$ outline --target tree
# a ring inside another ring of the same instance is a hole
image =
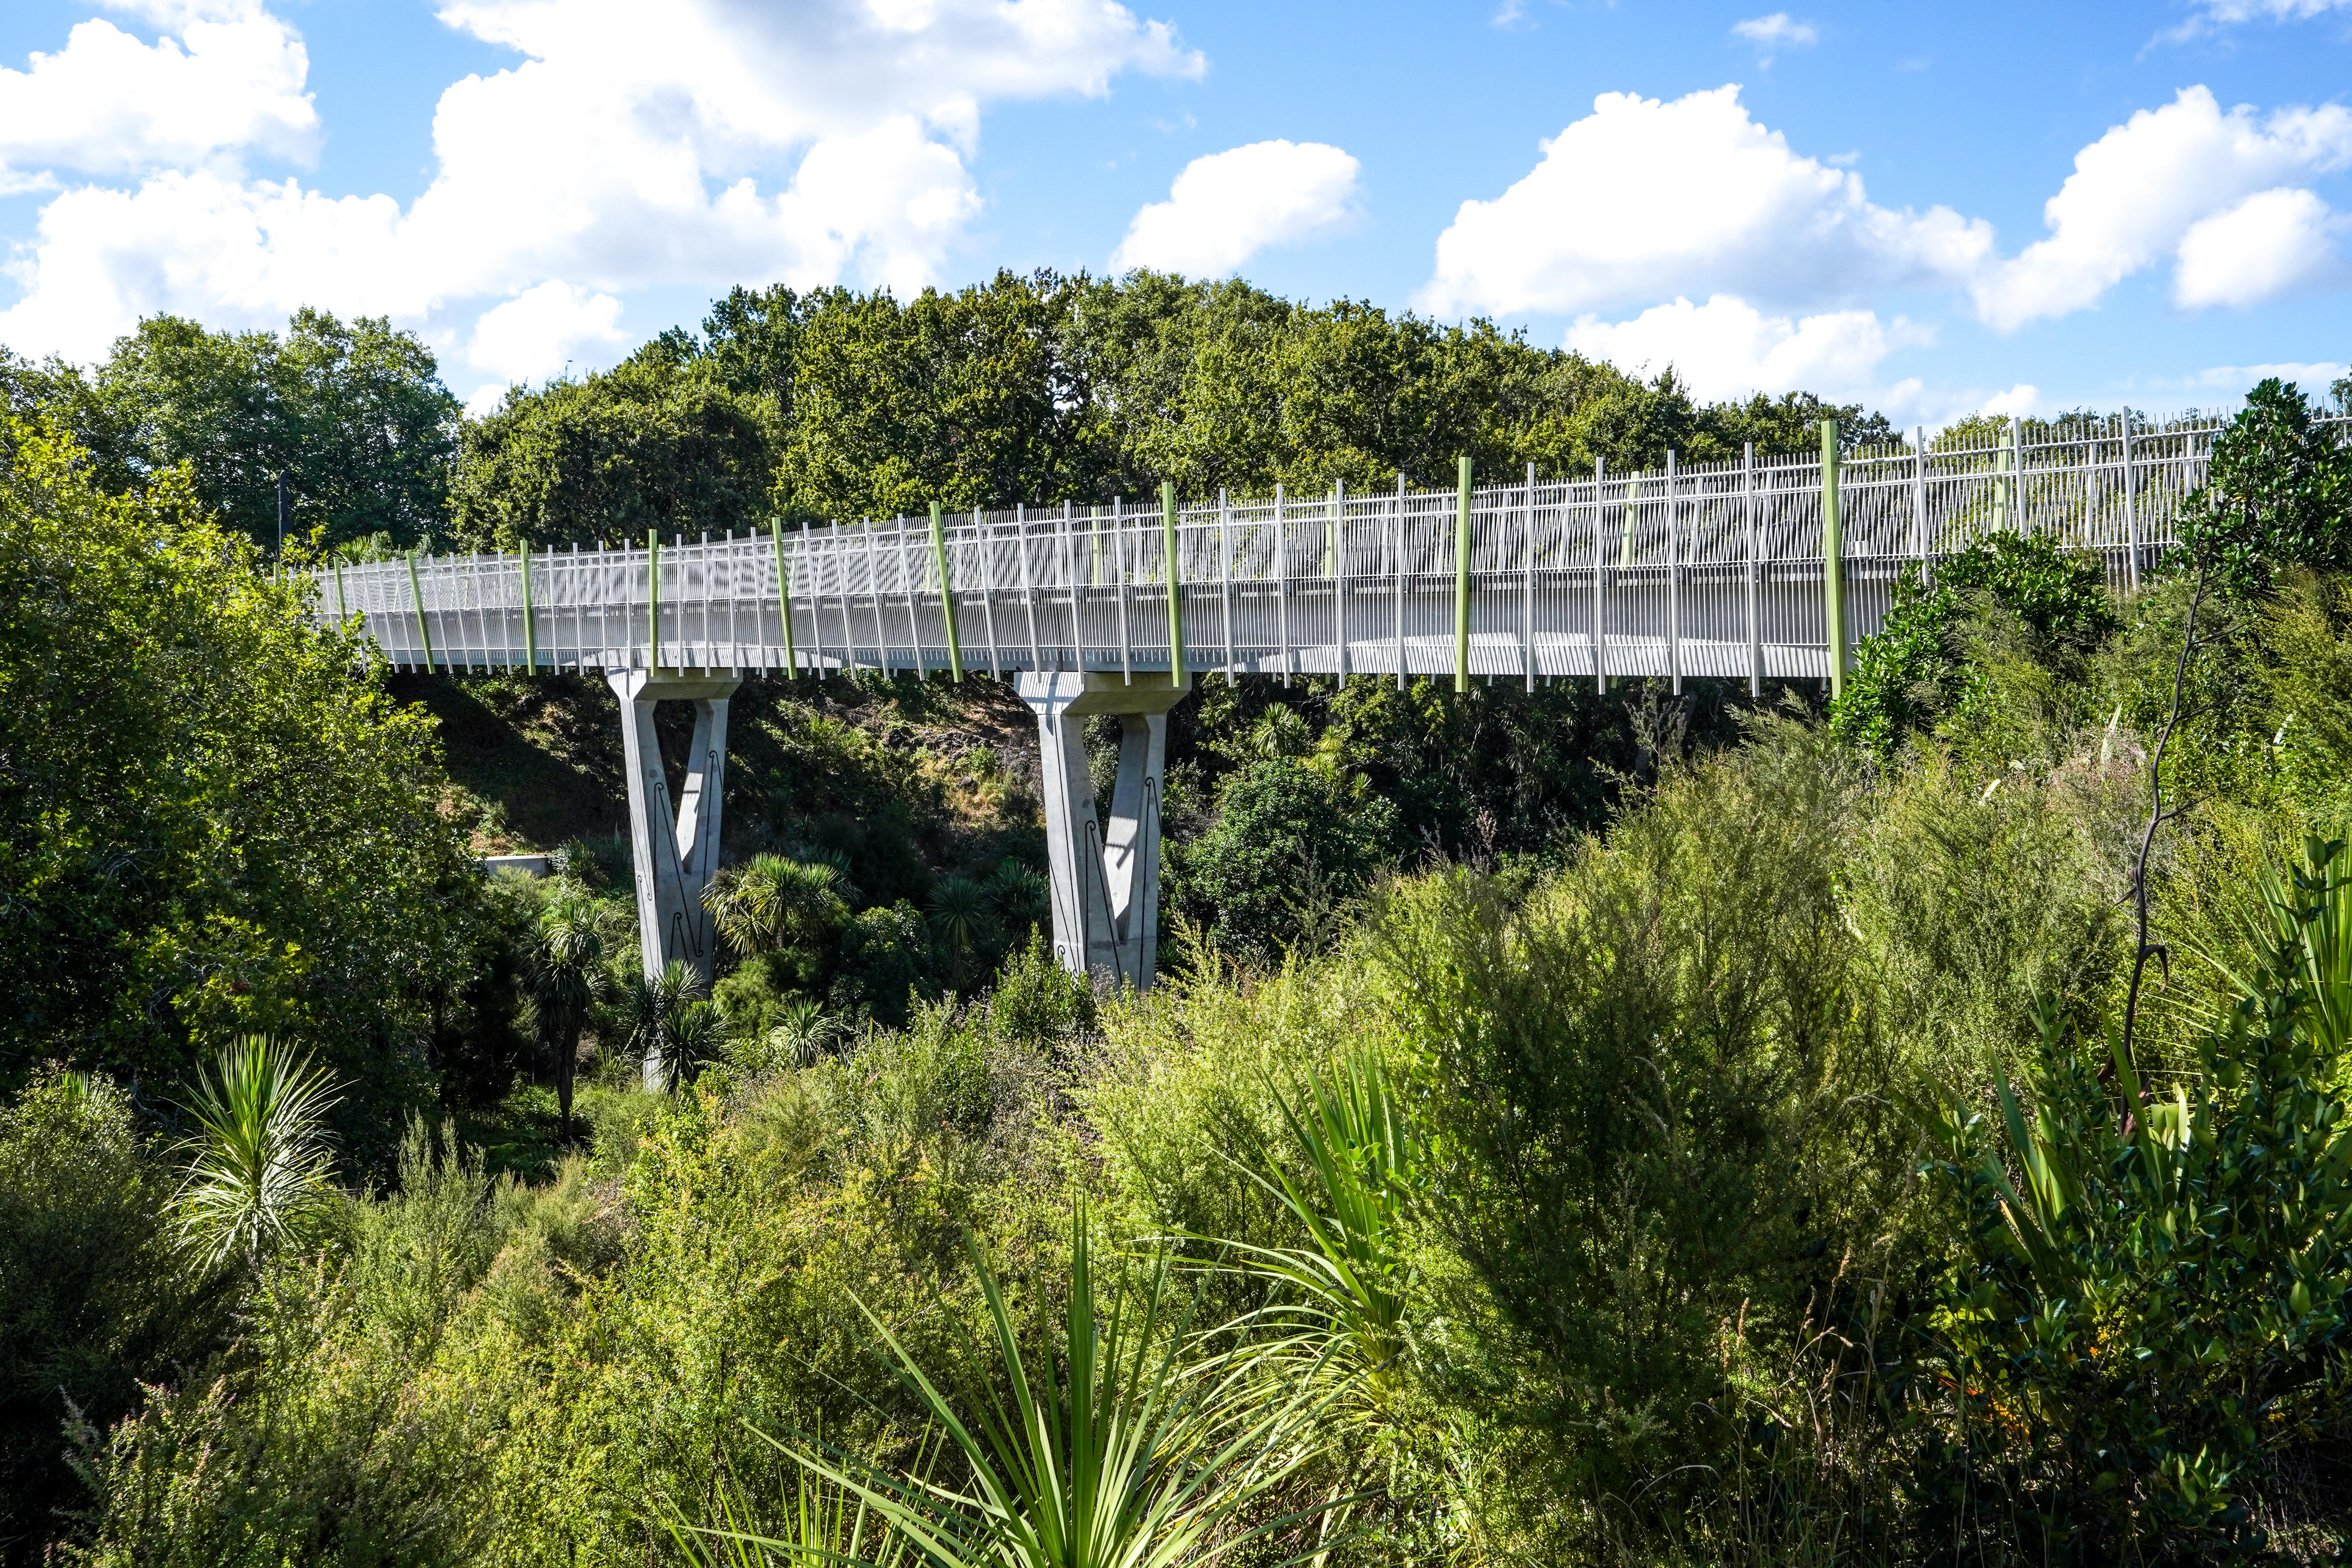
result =
[[[198,500],[230,527],[264,544],[277,538],[278,479],[285,476],[289,509],[289,536],[316,532],[331,544],[383,533],[403,547],[422,542],[444,530],[452,460],[456,458],[459,405],[439,380],[436,357],[421,340],[377,317],[346,322],[308,307],[294,313],[286,333],[215,331],[176,316],[150,317],[119,342],[96,376],[96,395],[127,445],[129,467],[142,482],[185,462]]]
[[[1360,891],[1393,854],[1398,809],[1392,802],[1372,792],[1360,776],[1344,781],[1308,762],[1280,756],[1254,763],[1227,782],[1211,830],[1181,853],[1181,885],[1185,898],[1206,912],[1220,944],[1237,954],[1264,960],[1307,932],[1312,918],[1329,911],[1310,907],[1344,899]]]
[[[352,1090],[343,1108],[363,1161],[399,1105],[424,1087],[423,1032],[436,1002],[461,983],[472,934],[486,918],[486,884],[436,806],[442,778],[429,717],[390,701],[374,656],[340,629],[314,626],[300,584],[259,574],[253,542],[208,521],[185,473],[158,474],[137,495],[105,494],[81,451],[50,426],[16,425],[16,463],[0,475],[0,967],[11,976],[10,1006],[0,1022],[0,1079],[18,1083],[45,1058],[169,1081],[190,1070],[192,1040],[262,1030],[312,1047]]]
[[[556,888],[539,914],[528,978],[541,1042],[553,1058],[556,1070],[561,1136],[568,1140],[581,1030],[604,987],[604,910],[587,889],[566,879]]]
[[[499,410],[466,426],[455,485],[453,531],[463,549],[499,549],[642,540],[649,531],[698,534],[763,525],[776,435],[772,403],[734,391],[678,345],[659,340],[613,371],[530,391],[514,389]]]

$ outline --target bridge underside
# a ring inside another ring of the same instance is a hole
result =
[[[1015,687],[1038,716],[1055,953],[1069,971],[1108,984],[1148,987],[1155,966],[1161,789],[1168,711],[1190,691],[1161,672],[1128,679],[1097,673],[1023,674]],[[609,669],[604,676],[620,700],[642,973],[650,980],[672,963],[683,963],[708,986],[718,953],[714,922],[704,900],[719,864],[730,700],[749,670],[691,668]],[[1098,814],[1085,747],[1085,721],[1100,712],[1121,720],[1119,766],[1108,814]],[[656,736],[655,704],[668,700],[692,702],[696,718],[683,787],[673,796]],[[664,1084],[669,1068],[654,1056],[643,1067],[649,1086]]]

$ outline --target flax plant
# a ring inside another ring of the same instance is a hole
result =
[[[1294,1096],[1275,1093],[1276,1104],[1308,1173],[1303,1181],[1277,1163],[1268,1175],[1245,1173],[1288,1210],[1305,1234],[1307,1245],[1286,1247],[1228,1243],[1240,1268],[1276,1288],[1282,1297],[1229,1326],[1253,1338],[1254,1381],[1265,1387],[1304,1380],[1326,1385],[1339,1405],[1358,1415],[1379,1411],[1398,1386],[1405,1348],[1413,1276],[1401,1246],[1402,1223],[1423,1162],[1421,1137],[1374,1050],[1360,1048],[1327,1075],[1312,1071]]]
[[[328,1197],[331,1168],[323,1116],[341,1098],[331,1073],[286,1044],[246,1035],[223,1048],[212,1071],[200,1067],[187,1109],[198,1126],[178,1147],[191,1161],[174,1202],[180,1244],[202,1268],[211,1271],[236,1261],[250,1270],[269,1252],[294,1237],[301,1222]]]
[[[2315,837],[2306,841],[2304,867],[2266,867],[2256,879],[2255,897],[2238,921],[2236,935],[2244,951],[2257,954],[2284,953],[2306,1000],[2305,1024],[2321,1060],[2332,1065],[2340,1063],[2352,1044],[2352,864],[2347,864],[2344,841],[2323,842]],[[2238,997],[2260,996],[2264,977],[2259,971],[2209,949],[2200,953],[2225,986],[2224,996],[2199,1020],[2210,1027],[2222,1027]]]
[[[1073,1210],[1070,1300],[1054,1355],[1034,1367],[1024,1357],[1013,1316],[993,1275],[971,1249],[989,1312],[994,1356],[968,1341],[966,1360],[1000,1363],[1003,1386],[940,1387],[862,1300],[877,1337],[898,1361],[903,1380],[970,1469],[962,1488],[883,1471],[802,1448],[794,1456],[805,1469],[856,1494],[938,1568],[1197,1568],[1312,1520],[1320,1508],[1254,1521],[1252,1511],[1293,1476],[1307,1456],[1293,1440],[1305,1412],[1300,1397],[1247,1402],[1248,1386],[1222,1361],[1187,1363],[1186,1312],[1171,1310],[1170,1268],[1160,1259],[1138,1291],[1117,1290],[1107,1321],[1098,1317],[1084,1211]]]
[[[700,1525],[690,1524],[673,1507],[662,1521],[683,1558],[694,1568],[830,1568],[838,1563],[864,1563],[875,1568],[908,1568],[912,1542],[860,1494],[795,1465],[790,1494],[773,1513],[762,1509],[733,1475],[722,1477],[716,1487],[715,1522]],[[753,1434],[772,1447],[784,1447],[755,1426]]]

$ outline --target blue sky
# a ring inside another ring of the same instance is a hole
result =
[[[2324,384],[2352,353],[2352,0],[2189,0],[2147,7],[1612,5],[1497,0],[1465,6],[1065,0],[677,0],[658,5],[580,0],[125,0],[110,5],[15,0],[0,16],[0,343],[89,360],[141,315],[170,310],[223,326],[276,325],[299,303],[392,317],[434,342],[453,389],[480,404],[513,382],[606,364],[735,283],[963,285],[1003,267],[1234,272],[1299,299],[1347,296],[1452,319],[1480,313],[1631,366],[1676,364],[1708,395],[1801,385],[1930,424],[1972,409],[2219,405],[2273,366]]]

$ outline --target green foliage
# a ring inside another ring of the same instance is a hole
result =
[[[892,1026],[905,1022],[911,1001],[937,994],[933,945],[925,922],[911,904],[902,900],[893,905],[865,910],[848,922],[841,935],[838,970],[830,994],[834,1005],[847,1008],[864,1007],[878,1021]]]
[[[1274,1097],[1307,1178],[1298,1180],[1279,1162],[1260,1181],[1277,1193],[1307,1244],[1273,1247],[1231,1242],[1244,1270],[1260,1278],[1278,1292],[1272,1303],[1244,1320],[1247,1328],[1266,1332],[1249,1345],[1249,1374],[1267,1399],[1279,1388],[1320,1385],[1327,1402],[1346,1415],[1384,1415],[1401,1388],[1418,1281],[1407,1247],[1405,1221],[1426,1175],[1424,1140],[1376,1051],[1360,1045],[1330,1073],[1309,1072],[1294,1097]]]
[[[2254,989],[2200,1046],[2200,1078],[2163,1095],[2139,1081],[2123,1055],[2087,1050],[2053,1011],[2044,1015],[2030,1121],[2003,1080],[1998,1125],[1948,1093],[1937,1121],[1943,1155],[1934,1171],[1964,1207],[1969,1250],[1952,1271],[1937,1322],[1948,1342],[1971,1462],[1996,1469],[2037,1535],[2020,1543],[2033,1557],[2075,1561],[2213,1561],[2258,1555],[2266,1540],[2253,1515],[2262,1460],[2334,1432],[2347,1413],[2347,1334],[2352,1334],[2352,1143],[2339,1091],[2338,982],[2312,985],[2316,944],[2340,967],[2341,845],[2315,845],[2273,912],[2286,917]]]
[[[466,426],[454,481],[452,532],[461,549],[507,549],[641,540],[648,533],[720,531],[755,526],[765,521],[761,500],[774,454],[776,434],[772,406],[665,358],[655,344],[610,372],[554,383],[537,391],[511,390],[503,407]]]
[[[428,723],[388,701],[368,657],[341,632],[312,627],[292,584],[257,574],[251,545],[204,521],[185,479],[162,475],[141,496],[111,497],[96,488],[78,450],[49,431],[18,427],[16,461],[0,479],[0,893],[12,915],[0,928],[0,963],[13,978],[11,1006],[0,1027],[0,1078],[18,1082],[46,1057],[172,1081],[193,1066],[192,1042],[260,1028],[315,1048],[352,1089],[341,1122],[353,1155],[370,1158],[419,1074],[419,1039],[464,976],[487,913],[484,883],[434,807],[439,777]]]
[[[2352,451],[2336,430],[2320,425],[2320,413],[2293,383],[2267,377],[2247,395],[2246,405],[2215,440],[2203,513],[2184,532],[2184,548],[2193,555],[2211,547],[2226,584],[2241,597],[2268,589],[2277,572],[2295,568],[2342,568],[2352,563]]]
[[[328,1199],[331,1162],[324,1128],[326,1113],[341,1096],[331,1074],[292,1047],[257,1036],[246,1036],[223,1047],[212,1070],[199,1067],[187,1108],[197,1128],[179,1147],[190,1163],[173,1203],[181,1244],[208,1270],[236,1264],[254,1270],[264,1257],[295,1239]]]
[[[2236,661],[2242,687],[2256,700],[2241,706],[2244,723],[2264,726],[2246,749],[2275,765],[2280,793],[2297,806],[2307,823],[2352,819],[2352,577],[2299,572],[2286,575],[2240,647],[2250,656]]]
[[[1187,1322],[1174,1306],[1166,1260],[1150,1267],[1139,1289],[1115,1292],[1107,1320],[1099,1319],[1084,1211],[1072,1213],[1067,1310],[1050,1355],[1028,1355],[1000,1283],[975,1249],[971,1260],[987,1302],[997,1374],[991,1384],[937,1380],[862,1301],[868,1323],[969,1472],[961,1486],[851,1466],[802,1447],[794,1452],[802,1467],[855,1492],[937,1565],[993,1563],[1003,1568],[1172,1568],[1229,1557],[1291,1520],[1249,1526],[1242,1516],[1255,1500],[1280,1487],[1301,1459],[1284,1441],[1297,1417],[1295,1400],[1234,1407],[1234,1379],[1180,1361]],[[961,1365],[982,1362],[980,1346],[965,1345]]]
[[[95,1499],[83,1542],[66,1560],[92,1564],[268,1565],[298,1561],[422,1568],[473,1563],[499,1527],[490,1489],[520,1357],[517,1331],[551,1326],[563,1293],[558,1266],[590,1267],[607,1258],[586,1222],[576,1168],[541,1194],[486,1182],[479,1163],[414,1123],[401,1146],[398,1192],[383,1201],[350,1205],[335,1260],[280,1258],[250,1304],[250,1329],[239,1353],[191,1372],[175,1389],[152,1389],[142,1412],[109,1433],[82,1432],[78,1461]]]
[[[1033,928],[1029,940],[1000,967],[986,1000],[987,1028],[993,1040],[1032,1050],[1067,1047],[1097,1023],[1097,1012],[1093,987],[1087,979],[1066,969],[1056,960],[1044,931]]]
[[[663,1521],[680,1555],[695,1568],[827,1568],[845,1563],[871,1564],[873,1568],[899,1568],[908,1562],[912,1543],[863,1498],[794,1464],[788,1484],[778,1486],[775,1499],[756,1496],[738,1476],[725,1476],[716,1484],[717,1504],[708,1523],[696,1524],[674,1509]]]
[[[1144,271],[1116,279],[1002,272],[986,283],[948,294],[738,289],[713,304],[701,333],[666,332],[614,373],[511,395],[506,408],[468,427],[457,488],[457,537],[470,544],[635,537],[649,527],[722,529],[761,521],[766,500],[789,521],[919,515],[936,500],[950,509],[1146,494],[1171,479],[1185,492],[1392,484],[1400,473],[1430,479],[1468,451],[1485,473],[1517,473],[1530,461],[1549,475],[1659,463],[1670,447],[1692,461],[1736,455],[1745,439],[1772,450],[1807,447],[1821,417],[1836,416],[1852,440],[1885,441],[1885,421],[1804,394],[1701,406],[1670,371],[1647,382],[1478,321],[1456,328],[1346,300],[1308,307],[1236,281],[1198,282]]]
[[[1668,775],[1654,798],[1517,908],[1494,883],[1457,872],[1407,885],[1388,905],[1374,951],[1379,985],[1422,1061],[1435,1169],[1431,1218],[1542,1373],[1517,1394],[1489,1387],[1465,1397],[1530,1401],[1529,1419],[1573,1439],[1560,1458],[1578,1493],[1623,1496],[1697,1461],[1703,1436],[1680,1413],[1722,1391],[1721,1326],[1741,1317],[1751,1334],[1790,1344],[1829,1248],[1870,1232],[1869,1205],[1898,1186],[1901,1152],[1869,1136],[1872,1109],[1841,1089],[1885,1069],[1875,1030],[1848,1000],[1850,954],[1838,937],[1837,847],[1851,777],[1814,733],[1765,731],[1738,757]]]
[[[0,1541],[6,1562],[28,1561],[57,1524],[53,1510],[80,1502],[79,1489],[60,1458],[68,1416],[108,1426],[139,1405],[141,1383],[167,1379],[177,1364],[203,1359],[226,1314],[220,1282],[194,1281],[179,1267],[169,1215],[170,1175],[153,1158],[128,1093],[107,1079],[66,1073],[45,1068],[0,1114]]]
[[[1898,583],[1883,629],[1860,644],[1845,692],[1832,712],[1832,731],[1841,739],[1887,757],[1900,742],[1947,723],[1958,734],[1996,727],[1995,683],[1984,667],[2003,654],[2079,685],[2085,676],[2087,657],[2113,634],[2118,624],[2097,559],[2063,551],[2045,537],[2002,532],[1979,541],[1936,566],[1932,587],[1909,572]]]
[[[1307,762],[1285,757],[1254,763],[1232,778],[1222,792],[1213,826],[1181,853],[1179,886],[1183,901],[1202,910],[1220,944],[1241,958],[1265,960],[1330,916],[1330,905],[1360,893],[1396,852],[1396,807],[1360,777],[1343,778]]]
[[[672,960],[653,976],[633,971],[624,983],[624,1005],[628,1023],[627,1053],[638,1064],[648,1089],[666,1089],[690,1079],[703,1065],[719,1055],[719,1017],[706,995],[702,974],[684,961]]]
[[[737,953],[748,956],[823,940],[849,914],[844,893],[847,879],[836,867],[822,862],[806,862],[774,854],[760,854],[748,863],[720,868],[705,898],[720,935]]]
[[[562,1131],[569,1131],[581,1033],[593,1008],[609,988],[604,963],[606,912],[586,888],[568,876],[559,876],[541,910],[527,964],[528,982],[541,1042],[555,1065]]]
[[[54,416],[96,458],[98,481],[115,491],[145,486],[184,464],[198,502],[229,528],[267,547],[278,536],[278,480],[286,476],[289,541],[316,539],[339,545],[376,536],[408,548],[443,531],[460,406],[441,383],[434,353],[415,335],[365,316],[345,323],[328,312],[305,308],[293,315],[284,333],[212,331],[191,321],[163,315],[144,319],[89,378],[56,363],[18,380],[26,405]]]

